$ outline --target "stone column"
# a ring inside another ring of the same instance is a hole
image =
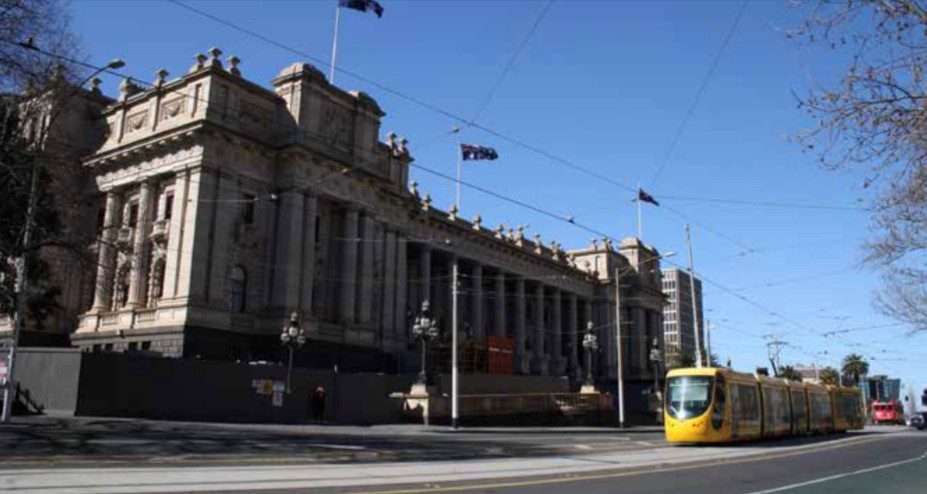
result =
[[[374,254],[375,240],[374,235],[375,223],[372,217],[366,212],[363,216],[363,232],[359,247],[362,253],[361,258],[361,269],[359,281],[359,302],[358,306],[359,318],[359,322],[375,326],[372,311],[374,303],[373,291],[374,277]]]
[[[483,313],[483,304],[482,275],[483,269],[481,264],[475,262],[472,267],[470,285],[470,323],[473,333],[474,341],[481,342],[485,341],[485,332]]]
[[[300,300],[300,284],[302,276],[303,240],[303,227],[305,216],[304,195],[294,192],[280,194],[275,243],[276,247],[274,267],[274,277],[272,306],[284,309],[285,314],[299,307]]]
[[[561,293],[559,289],[553,287],[552,292],[552,323],[550,357],[549,367],[552,374],[557,375],[563,374],[564,368],[564,364],[562,348],[562,308]]]
[[[494,335],[498,337],[505,337],[507,333],[506,328],[506,304],[505,275],[503,271],[498,271],[495,277],[495,298],[494,309],[495,313],[494,318]]]
[[[569,357],[568,370],[572,375],[576,375],[575,373],[578,368],[580,343],[581,340],[579,332],[578,317],[578,301],[576,293],[569,293],[568,296],[567,326],[566,330],[569,338],[568,353]]]
[[[302,255],[303,255],[300,297],[301,302],[300,305],[301,310],[308,313],[312,310],[312,304],[314,285],[314,279],[316,267],[316,248],[317,240],[316,235],[318,208],[318,197],[310,191],[306,197],[304,237]]]
[[[98,259],[95,292],[92,311],[97,312],[103,311],[111,306],[112,292],[112,279],[114,246],[117,226],[119,221],[120,199],[114,191],[109,191],[106,195],[104,223],[100,236],[98,248]]]
[[[342,323],[349,324],[355,322],[357,269],[358,229],[358,222],[359,214],[357,208],[348,208],[344,213],[344,219],[341,244],[342,248],[341,282],[339,304],[339,313]]]
[[[383,284],[384,288],[382,291],[383,296],[382,325],[384,335],[393,335],[395,324],[396,277],[397,257],[397,251],[396,232],[385,226],[385,260],[383,276]]]
[[[147,274],[147,238],[151,214],[152,195],[155,189],[149,181],[145,180],[139,186],[139,207],[136,220],[136,225],[133,235],[133,243],[132,258],[127,307],[136,308],[144,306],[145,301]]]
[[[210,236],[210,248],[208,256],[209,269],[208,273],[206,295],[211,307],[228,311],[229,306],[228,291],[228,278],[231,268],[228,243],[235,223],[240,214],[240,208],[232,206],[226,207],[232,201],[240,200],[239,184],[234,174],[225,172],[217,173],[216,194],[218,200],[214,215],[213,232]],[[298,236],[293,236],[287,244],[295,244],[297,251],[289,253],[285,261],[276,261],[285,263],[286,267],[281,269],[294,279],[287,284],[293,287],[286,293],[287,309],[296,309],[298,302],[298,287],[300,268],[299,254],[302,250],[302,239]],[[302,228],[302,218],[296,210],[291,220],[283,229]],[[302,207],[302,197],[299,196],[297,209]]]
[[[517,275],[515,279],[515,344],[515,364],[516,372],[524,374],[528,373],[529,366],[528,365],[529,360],[526,351],[526,310],[525,287],[525,279]]]
[[[645,309],[642,307],[634,307],[632,310],[632,320],[625,342],[628,347],[628,353],[631,355],[630,362],[633,366],[630,370],[630,375],[641,375],[646,372],[648,365],[646,320]]]
[[[532,372],[541,375],[547,375],[548,366],[548,360],[545,347],[546,327],[544,319],[545,311],[545,303],[544,286],[540,283],[536,283],[534,290],[534,296],[535,300],[534,307],[534,315],[535,327],[534,327]]]
[[[217,201],[219,197],[219,185],[216,170],[200,168],[191,172],[189,178],[190,184],[185,222],[186,223],[182,249],[185,256],[182,260],[178,284],[178,297],[186,297],[194,303],[199,304],[206,303],[206,292],[211,264],[210,254],[213,250],[213,245],[216,215],[216,208],[221,206]]]
[[[401,336],[402,341],[406,341],[404,335],[408,335],[407,319],[406,314],[408,307],[408,262],[407,239],[399,233],[397,233],[396,245],[397,257],[395,291],[395,309],[394,314],[395,318],[394,333]]]
[[[171,216],[167,246],[163,298],[172,298],[178,295],[178,280],[181,267],[181,261],[192,254],[183,251],[183,241],[187,232],[187,226],[184,219],[186,215],[187,202],[190,185],[188,172],[182,171],[176,174],[174,182],[174,192],[173,209]]]

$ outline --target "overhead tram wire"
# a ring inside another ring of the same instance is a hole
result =
[[[730,288],[707,277],[700,273],[699,278],[704,282],[776,318],[786,322],[815,336],[822,337],[822,335],[794,318],[765,306],[744,295],[737,290]],[[479,191],[561,221],[565,222],[585,231],[607,238],[612,241],[617,242],[612,236],[601,231],[544,209],[484,188],[460,180],[461,185]],[[450,181],[457,181],[456,178],[420,165],[412,164],[418,168]],[[666,263],[681,269],[687,269],[686,267],[666,258],[660,258]]]
[[[870,209],[863,207],[850,205],[797,203],[770,201],[757,201],[734,199],[712,198],[706,198],[660,194],[660,199],[667,199],[677,201],[685,201],[715,203],[723,204],[766,207],[794,209],[810,209],[833,210],[868,211]]]
[[[501,86],[510,71],[543,20],[555,2],[557,0],[550,0],[542,9],[535,20],[533,24],[522,40],[485,96],[470,119],[470,122],[476,122],[482,115],[488,107],[495,93]]]
[[[394,96],[412,103],[455,121],[462,125],[479,130],[508,143],[529,151],[566,167],[617,187],[631,193],[637,194],[637,188],[618,181],[608,176],[550,152],[517,138],[507,135],[462,116],[399,90],[392,88],[367,77],[341,67],[335,67],[336,71],[359,81],[363,82]],[[270,44],[282,50],[295,54],[322,65],[329,65],[327,61],[258,33],[178,0],[164,0],[167,2],[223,25],[229,28]],[[681,217],[688,219],[701,228],[733,244],[750,251],[751,247],[723,233],[687,216],[682,212],[666,206],[667,210]]]
[[[671,156],[687,126],[718,65],[723,54],[735,33],[738,26],[749,3],[749,0],[744,0],[740,7],[730,28],[721,45],[715,55],[710,65],[709,70],[700,85],[693,100],[675,133],[659,167],[650,180],[650,186],[653,187],[668,164]]]
[[[618,242],[615,238],[608,234],[594,228],[577,222],[571,217],[564,216],[514,198],[466,182],[460,181],[462,185],[535,212],[564,222],[583,230],[613,241]],[[735,290],[727,287],[700,274],[703,281],[775,317],[788,322],[817,336],[822,336],[803,324],[785,315],[768,308],[739,293]],[[458,181],[456,178],[418,164],[412,164],[412,166],[450,181]],[[107,70],[106,73],[129,79],[150,87],[151,85],[136,78],[117,71]],[[83,65],[81,62],[67,58],[57,54],[39,51],[45,54]],[[667,259],[666,263],[685,269],[682,265]],[[21,44],[0,40],[12,44],[23,47]],[[166,0],[182,5],[175,0]],[[605,178],[610,181],[620,185],[620,183]],[[591,171],[586,170],[587,173],[596,173]],[[636,192],[636,189],[630,188],[628,189]]]

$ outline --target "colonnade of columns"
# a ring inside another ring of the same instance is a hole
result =
[[[151,304],[153,298],[163,294],[167,268],[176,269],[176,265],[167,266],[162,262],[152,264],[152,243],[150,236],[154,223],[160,221],[165,224],[158,241],[168,242],[168,233],[171,229],[166,220],[182,204],[168,204],[167,195],[174,196],[173,188],[169,191],[153,180],[145,180],[135,186],[109,190],[106,194],[102,229],[97,244],[96,275],[94,295],[91,311],[99,313],[119,310],[123,308],[140,308]],[[179,181],[186,181],[187,177],[180,177]],[[157,286],[152,285],[153,280]]]
[[[337,272],[339,277],[337,321],[345,326],[364,327],[380,331],[379,337],[405,342],[408,306],[408,244],[406,236],[396,228],[378,220],[371,214],[349,204],[340,216],[341,226],[336,244],[341,248]]]
[[[451,252],[441,251],[425,243],[417,243],[410,252],[416,265],[416,279],[410,279],[410,309],[417,312],[425,300],[430,301],[433,314],[441,320],[442,330],[450,330],[451,323],[450,310],[452,293],[451,279],[452,265],[459,262],[459,282],[458,305],[460,318],[458,328],[468,338],[478,343],[485,343],[489,336],[513,338],[514,368],[516,373],[545,375],[578,374],[581,363],[581,342],[587,321],[591,320],[593,302],[589,299],[530,278],[468,259],[461,259]]]

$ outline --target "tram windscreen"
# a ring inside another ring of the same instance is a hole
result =
[[[708,376],[678,376],[667,379],[666,411],[672,417],[678,419],[685,419],[700,416],[707,410],[711,402],[711,394],[713,378]]]

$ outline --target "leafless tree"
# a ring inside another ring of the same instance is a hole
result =
[[[876,306],[886,314],[909,323],[915,331],[927,331],[927,173],[927,96],[924,73],[927,68],[927,11],[921,0],[846,0],[834,2],[824,1],[803,4],[810,11],[805,21],[789,35],[806,42],[827,44],[836,56],[849,53],[846,73],[838,80],[812,89],[807,95],[799,96],[799,105],[808,112],[816,125],[797,136],[806,151],[817,154],[824,169],[834,170],[851,168],[865,171],[862,187],[874,189],[871,222],[873,237],[865,246],[866,261],[881,272],[884,283],[876,298]]]
[[[51,275],[54,268],[47,263],[55,254],[49,249],[62,248],[82,258],[90,240],[84,231],[88,199],[84,194],[86,177],[76,161],[75,149],[62,132],[58,117],[72,105],[76,95],[73,84],[85,69],[74,62],[78,57],[76,40],[69,30],[69,17],[65,4],[52,0],[0,0],[0,150],[0,311],[11,315],[17,308],[17,297],[23,297],[27,325],[34,327],[58,306],[57,289]],[[18,293],[17,263],[27,263],[30,283],[28,293]],[[31,239],[25,243],[27,208],[32,195],[36,196]],[[33,176],[38,178],[33,187]]]

